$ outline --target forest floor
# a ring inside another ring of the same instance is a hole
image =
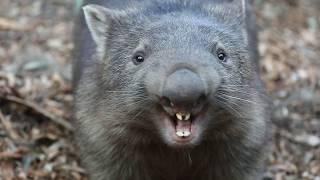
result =
[[[72,140],[71,109],[73,100],[71,82],[72,40],[72,33],[74,9],[73,0],[1,0],[0,13],[0,180],[27,179],[87,179],[85,170],[80,165],[77,150]],[[255,0],[259,28],[261,63],[261,72],[269,93],[273,100],[272,127],[273,138],[270,146],[272,150],[267,160],[268,165],[265,174],[265,180],[320,180],[320,30],[320,0]]]

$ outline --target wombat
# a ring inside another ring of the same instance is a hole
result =
[[[255,180],[259,178],[266,147],[269,120],[268,101],[259,73],[255,20],[250,3],[245,0],[97,0],[85,2],[76,31],[75,51],[76,55],[74,66],[76,138],[83,163],[91,180]]]

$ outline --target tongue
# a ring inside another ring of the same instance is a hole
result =
[[[186,121],[177,120],[176,128],[176,132],[184,132],[185,134],[189,134],[190,136],[191,132],[191,122],[190,120]]]

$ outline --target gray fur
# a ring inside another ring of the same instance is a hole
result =
[[[105,6],[87,5],[84,9],[89,30],[84,23],[76,30],[81,41],[76,41],[75,79],[75,102],[76,136],[83,162],[93,180],[254,180],[258,178],[265,150],[269,117],[267,102],[258,70],[258,56],[254,18],[249,4],[244,5],[244,1],[216,0],[145,0],[123,1],[124,6],[112,6],[121,0],[102,0],[95,3]],[[193,70],[199,74],[210,90],[208,110],[202,123],[199,137],[187,147],[175,147],[166,133],[157,123],[161,120],[160,109],[153,95],[158,92],[171,69],[181,65]],[[225,64],[220,63],[214,53],[220,46],[228,51],[229,63]],[[144,64],[134,65],[131,59],[135,51],[143,51],[147,54]],[[98,19],[92,16],[99,14]]]

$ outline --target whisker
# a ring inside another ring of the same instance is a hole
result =
[[[224,108],[226,108],[231,110],[237,114],[238,114],[241,119],[243,116],[242,114],[231,105],[227,103],[226,103],[223,101],[221,101],[217,99],[218,103],[219,101],[222,106],[228,106]]]
[[[228,101],[227,97],[221,96],[220,96],[217,98],[223,99],[225,101]],[[237,103],[233,102],[228,102],[234,105],[239,108],[239,105]],[[227,102],[225,102],[225,103],[226,103]]]
[[[220,87],[249,87],[249,85],[245,85],[247,84],[243,85],[223,85]]]
[[[119,97],[120,98],[116,100],[119,102],[112,104],[112,108],[113,106],[115,110],[117,110],[119,106],[135,106],[139,104],[142,104],[149,101],[149,99],[144,97],[139,97],[141,98],[135,97],[134,99],[130,99],[129,101],[125,98],[121,97],[123,98]]]
[[[250,92],[238,90],[223,89],[220,89],[216,91],[219,92],[233,94],[239,94],[247,96],[261,96],[261,94],[257,92]]]
[[[242,98],[229,95],[220,93],[219,95],[229,98],[234,99],[245,102],[251,103],[256,105],[260,105],[258,104],[260,103],[246,99],[244,99]]]

